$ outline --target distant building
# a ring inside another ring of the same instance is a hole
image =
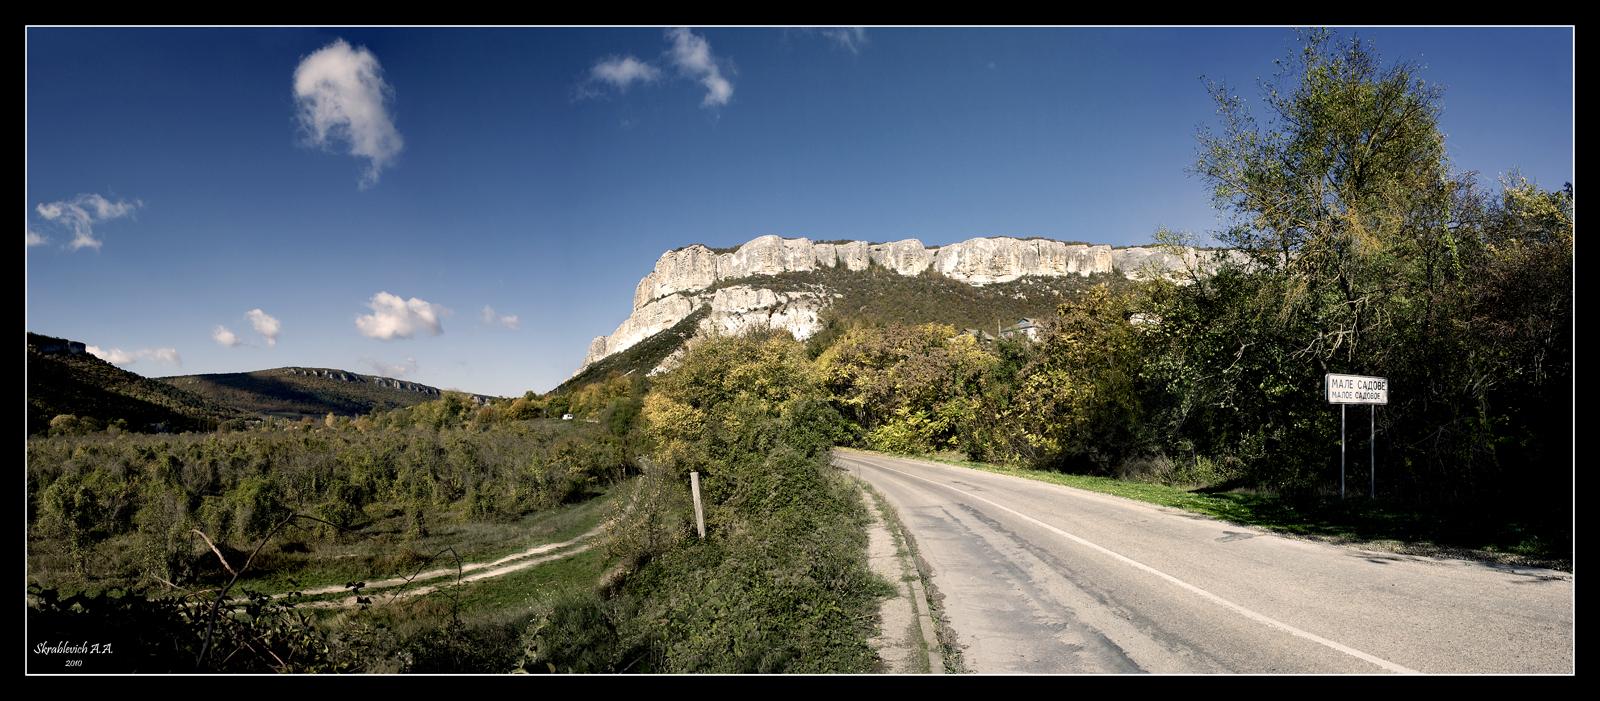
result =
[[[1015,324],[1002,330],[999,335],[1004,338],[1014,338],[1020,336],[1026,338],[1031,341],[1037,341],[1042,331],[1042,329],[1036,319],[1022,318]]]

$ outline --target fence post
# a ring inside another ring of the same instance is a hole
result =
[[[699,482],[698,471],[691,471],[691,484],[698,534],[701,539],[705,539],[705,529]]]

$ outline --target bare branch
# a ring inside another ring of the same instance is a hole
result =
[[[208,536],[198,529],[190,529],[195,533],[201,536],[221,563],[225,570],[237,578],[238,574],[229,564],[218,548]]]

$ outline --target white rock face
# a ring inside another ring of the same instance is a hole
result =
[[[626,349],[637,343],[671,327],[692,313],[704,303],[701,297],[675,293],[663,298],[649,302],[638,308],[608,336],[595,339],[590,346],[589,356],[584,363],[584,368],[598,360]],[[603,341],[603,352],[596,354]]]
[[[697,244],[663,254],[657,262],[653,271],[642,279],[636,289],[633,308],[638,309],[653,300],[678,292],[700,290],[717,282],[718,256],[705,246]]]
[[[775,235],[765,235],[757,238],[739,247],[735,252],[717,256],[717,279],[736,279],[759,275],[770,275],[788,272],[801,272],[813,270],[816,266],[816,257],[811,242],[805,238],[783,239]]]
[[[932,266],[944,276],[976,285],[1007,282],[1029,275],[1038,276],[1086,275],[1113,272],[1113,250],[1107,245],[1093,246],[1038,239],[1022,240],[1003,238],[975,238],[938,249]]]
[[[663,254],[636,287],[632,313],[611,335],[596,338],[590,345],[582,368],[669,328],[706,304],[712,307],[700,330],[733,333],[757,326],[783,327],[803,339],[816,332],[821,313],[832,300],[825,291],[778,293],[760,287],[758,280],[710,293],[702,292],[722,281],[838,267],[861,272],[875,265],[905,276],[919,275],[930,269],[943,276],[973,285],[1004,283],[1028,276],[1057,276],[1120,273],[1132,280],[1155,274],[1181,280],[1190,269],[1209,275],[1221,259],[1244,260],[1244,255],[1230,250],[1215,254],[1187,248],[1180,256],[1158,247],[1113,248],[1107,245],[1070,244],[1055,240],[982,237],[931,249],[915,238],[880,244],[855,241],[841,244],[813,243],[808,239],[762,235],[729,253],[717,253],[699,243]]]
[[[1195,249],[1185,249],[1180,256],[1160,247],[1135,247],[1113,250],[1112,255],[1115,266],[1127,279],[1141,279],[1164,276],[1182,281],[1188,277],[1189,271],[1196,271],[1203,276],[1214,273],[1221,263],[1227,261],[1242,264],[1249,259],[1241,252],[1232,250],[1214,251],[1203,251]]]
[[[820,315],[831,299],[822,292],[777,292],[767,289],[741,285],[717,290],[711,301],[711,312],[701,323],[701,330],[727,335],[735,335],[754,328],[770,328],[786,330],[798,339],[805,340],[821,329]]]
[[[906,239],[892,243],[872,245],[869,248],[872,262],[902,275],[910,276],[919,275],[933,263],[934,251],[929,250],[918,239]]]

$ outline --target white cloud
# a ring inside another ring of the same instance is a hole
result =
[[[256,331],[265,337],[268,346],[275,346],[280,329],[280,322],[275,318],[267,314],[262,310],[258,308],[248,311],[246,316]]]
[[[449,313],[448,309],[414,297],[407,300],[382,290],[373,296],[368,303],[374,314],[358,316],[356,326],[363,335],[383,340],[391,340],[397,338],[409,338],[418,331],[426,331],[434,335],[442,334],[441,317]]]
[[[32,229],[25,226],[25,236],[26,246],[29,247],[40,245],[47,243],[48,239],[33,231]]]
[[[182,367],[181,357],[174,348],[143,349],[129,352],[116,348],[102,349],[97,346],[90,345],[85,347],[89,353],[109,363],[116,365],[128,365],[146,359]]]
[[[687,28],[668,29],[666,34],[672,45],[668,52],[670,59],[680,72],[689,77],[700,81],[707,91],[701,107],[719,107],[727,104],[733,92],[733,85],[723,76],[716,58],[712,55],[709,43],[702,37],[694,34]]]
[[[649,83],[658,80],[660,76],[659,69],[630,55],[623,57],[613,56],[598,63],[591,68],[590,79],[606,83],[624,93],[634,83]]]
[[[823,36],[837,43],[855,55],[868,43],[865,27],[841,27],[823,29],[819,31]]]
[[[159,362],[170,364],[181,367],[182,363],[181,359],[177,351],[173,348],[160,348],[150,350],[140,351],[141,357],[149,357]]]
[[[342,38],[304,58],[294,71],[293,86],[300,122],[313,145],[326,148],[333,142],[347,142],[350,155],[368,160],[368,166],[359,184],[362,189],[375,185],[382,170],[390,164],[403,148],[403,139],[395,127],[386,105],[392,97],[393,90],[382,78],[381,67],[373,54],[364,47],[353,48]]]
[[[214,328],[212,335],[213,340],[224,347],[235,347],[243,343],[236,335],[224,326],[219,325]]]
[[[71,250],[86,248],[100,249],[103,241],[95,237],[93,226],[97,223],[129,216],[142,205],[141,201],[110,201],[100,194],[79,194],[73,199],[37,204],[35,210],[39,216],[47,221],[57,224],[70,231],[74,235],[68,246]],[[44,242],[43,237],[29,230],[28,245],[37,245]]]
[[[490,306],[486,305],[481,312],[481,320],[486,325],[499,325],[509,329],[517,329],[519,326],[519,319],[517,315],[500,315]]]
[[[401,378],[415,373],[418,368],[416,358],[408,357],[404,364],[393,364],[375,359],[363,357],[360,362],[373,370],[374,374],[394,378]]]
[[[126,352],[116,348],[102,349],[97,346],[89,345],[86,348],[87,352],[109,363],[116,365],[127,365],[137,361],[138,357],[135,354]]]

